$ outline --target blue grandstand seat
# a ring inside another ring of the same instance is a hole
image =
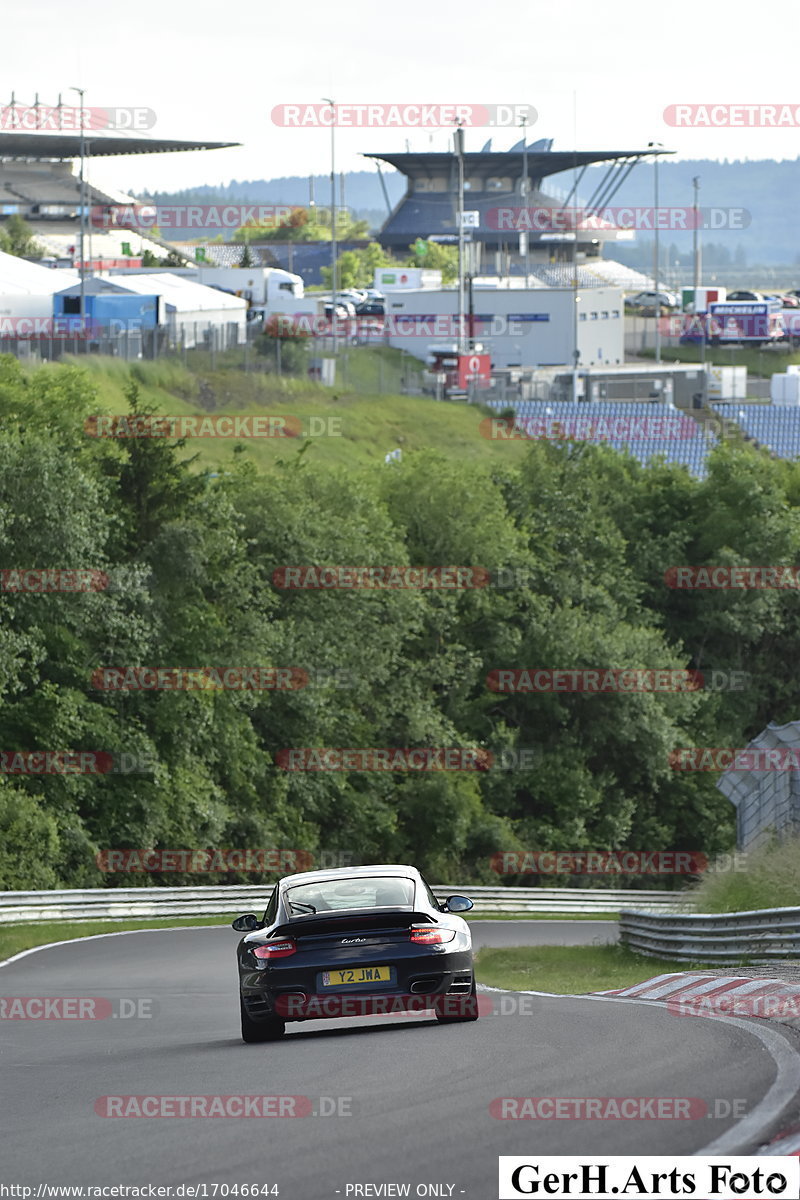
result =
[[[631,421],[635,423],[631,434],[621,433],[615,437],[609,428],[608,435],[597,439],[618,450],[629,449],[631,454],[645,466],[654,457],[661,456],[668,462],[686,466],[694,476],[704,478],[707,472],[706,460],[710,447],[716,439],[707,435],[691,416],[669,407],[648,402],[605,401],[576,404],[570,401],[522,401],[511,404],[507,401],[491,400],[489,405],[495,409],[516,408],[518,424],[523,428],[531,421],[544,418],[552,422],[563,422],[568,432],[573,421],[581,421],[579,436],[591,436],[591,422],[599,426],[616,421]],[[635,426],[637,421],[662,417],[667,423],[666,430],[653,431],[652,436],[637,436]]]

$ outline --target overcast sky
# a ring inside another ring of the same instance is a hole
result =
[[[6,6],[3,19],[4,64],[2,105],[14,90],[18,103],[52,103],[73,84],[86,89],[86,105],[148,107],[156,112],[155,136],[241,142],[240,149],[110,160],[93,164],[92,178],[127,190],[174,189],[241,179],[330,172],[330,132],[321,128],[288,129],[277,126],[270,115],[276,105],[318,103],[323,95],[343,104],[528,104],[539,114],[528,139],[554,138],[554,149],[639,149],[658,141],[684,158],[796,158],[800,152],[800,80],[797,69],[800,4],[782,2],[774,11],[747,0],[711,4],[601,3],[584,0],[503,0],[441,4],[412,0],[391,4],[351,4],[347,0],[237,5],[201,0],[189,4],[165,0],[133,17],[130,7],[77,0],[38,0]],[[341,128],[336,131],[336,170],[375,169],[359,152],[444,149],[450,138],[447,129]],[[798,117],[798,127],[676,128],[665,122],[664,110],[675,104],[788,105]],[[493,135],[495,148],[508,149],[519,137],[518,130],[474,128],[466,132],[466,149],[477,150]]]

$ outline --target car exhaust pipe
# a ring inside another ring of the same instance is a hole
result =
[[[436,978],[429,978],[416,981],[410,985],[410,992],[416,994],[431,994],[437,986],[439,982]]]

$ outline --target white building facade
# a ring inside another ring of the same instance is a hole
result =
[[[493,368],[574,365],[576,344],[581,366],[623,364],[624,360],[624,309],[621,289],[612,287],[582,288],[551,288],[477,287],[473,289],[472,306],[474,315],[473,338],[491,357]],[[386,294],[387,339],[389,344],[425,361],[429,344],[454,341],[458,334],[458,293],[456,288],[407,290]]]

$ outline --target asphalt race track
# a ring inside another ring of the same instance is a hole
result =
[[[423,1016],[371,1017],[291,1025],[281,1042],[245,1046],[239,1036],[234,949],[238,935],[227,926],[136,933],[68,943],[21,957],[0,969],[0,997],[106,997],[144,1015],[90,1020],[3,1020],[0,1074],[4,1134],[0,1153],[3,1181],[27,1184],[277,1184],[281,1200],[317,1200],[360,1195],[346,1186],[386,1183],[439,1186],[427,1194],[487,1200],[497,1195],[497,1154],[695,1154],[727,1134],[715,1152],[749,1152],[794,1114],[790,1102],[799,1085],[797,1047],[764,1023],[673,1016],[660,1006],[610,1000],[493,993],[491,999],[514,1009],[464,1025],[442,1026]],[[332,1107],[336,1115],[298,1117],[103,1117],[94,1108],[103,1096],[241,1095],[309,1096],[312,1113]],[[685,1119],[496,1119],[489,1105],[500,1097],[677,1097],[705,1101],[703,1115]],[[599,923],[527,922],[525,941],[609,937]],[[476,942],[502,944],[514,929],[518,945],[524,931],[505,922],[476,922]]]
[[[580,921],[558,920],[547,921],[473,920],[471,924],[474,948],[528,945],[561,945],[568,946],[602,944],[618,941],[618,925],[616,921]]]

